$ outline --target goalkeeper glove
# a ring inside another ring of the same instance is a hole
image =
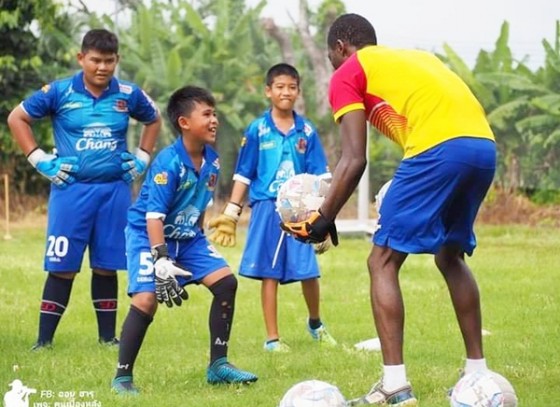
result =
[[[298,240],[304,243],[323,243],[330,236],[333,245],[338,246],[338,236],[335,223],[326,219],[319,211],[314,211],[308,219],[300,222],[291,222],[281,223],[280,226],[284,231],[292,235]]]
[[[209,228],[214,230],[209,237],[210,241],[225,247],[232,247],[236,245],[236,227],[239,220],[242,209],[242,206],[232,202],[229,202],[226,206],[223,213],[217,217],[210,220],[208,224]]]
[[[120,167],[125,171],[123,172],[122,179],[128,183],[132,183],[136,179],[142,175],[145,171],[150,161],[150,154],[141,148],[137,148],[135,156],[129,152],[124,152],[120,155],[123,162]]]
[[[180,276],[188,280],[192,277],[192,273],[171,259],[168,254],[167,245],[163,244],[152,248],[152,254],[155,274],[156,286],[156,298],[159,303],[165,302],[168,307],[172,307],[174,302],[178,306],[182,305],[182,301],[188,299],[188,294],[186,290],[180,286],[176,278]]]
[[[74,156],[59,157],[58,155],[52,154],[48,154],[43,150],[39,148],[36,148],[26,157],[31,164],[38,172],[49,180],[60,189],[64,189],[68,187],[68,185],[74,183],[76,179],[71,174],[75,173],[79,170],[78,157]]]

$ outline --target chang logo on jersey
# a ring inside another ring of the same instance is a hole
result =
[[[95,150],[107,150],[112,151],[116,150],[118,144],[116,140],[112,138],[112,132],[110,128],[101,123],[94,123],[83,129],[83,138],[78,139],[76,143],[76,151]]]
[[[165,237],[173,239],[185,239],[194,237],[196,234],[195,228],[200,217],[200,211],[194,206],[190,205],[185,210],[178,212],[173,221],[173,224],[168,224],[164,225],[164,231]]]

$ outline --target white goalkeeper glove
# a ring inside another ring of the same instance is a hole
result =
[[[210,220],[208,224],[209,229],[213,229],[213,231],[208,238],[211,242],[218,244],[225,247],[232,247],[236,245],[236,226],[239,220],[242,209],[242,206],[232,202],[229,202],[226,206],[222,214]]]
[[[156,298],[159,303],[165,303],[168,307],[172,307],[174,302],[176,306],[180,306],[184,300],[188,300],[188,292],[177,282],[177,275],[187,279],[192,278],[192,273],[171,259],[168,254],[167,245],[163,244],[152,248],[152,253],[156,284]]]
[[[129,152],[125,152],[121,153],[121,158],[123,162],[120,167],[124,170],[122,177],[127,183],[131,183],[145,172],[150,161],[150,154],[144,150],[139,147],[136,151],[135,156]]]
[[[43,149],[37,148],[27,155],[27,159],[38,172],[49,180],[60,189],[64,189],[66,188],[75,181],[75,177],[71,175],[79,170],[78,157],[74,156],[59,157],[58,155],[52,154],[47,154]]]

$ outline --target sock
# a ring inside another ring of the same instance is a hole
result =
[[[93,304],[96,314],[98,325],[98,336],[101,341],[107,342],[115,338],[115,331],[117,311],[118,283],[116,272],[114,275],[108,276],[92,273],[91,288],[91,295]]]
[[[320,318],[316,319],[313,319],[309,318],[308,321],[309,326],[311,329],[315,329],[319,328],[322,324],[321,320]]]
[[[475,371],[487,371],[488,369],[485,358],[479,359],[468,359],[467,357],[464,371],[465,375]]]
[[[49,273],[45,282],[42,298],[40,313],[38,343],[48,343],[52,342],[58,324],[68,304],[74,279],[67,279],[56,277],[53,273]]]
[[[383,370],[384,371],[383,378],[383,390],[390,392],[396,390],[407,385],[408,384],[406,376],[405,364],[400,365],[384,365]]]
[[[234,313],[235,299],[237,287],[237,280],[235,276],[231,274],[214,283],[209,289],[214,296],[211,306],[209,318],[210,342],[210,364],[216,360],[223,357],[227,357],[228,347],[228,343],[231,331]]]
[[[122,327],[119,348],[119,352],[116,377],[127,376],[132,376],[133,367],[148,328],[154,318],[145,313],[133,305],[131,305]]]

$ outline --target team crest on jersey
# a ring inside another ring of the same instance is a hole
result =
[[[217,175],[213,173],[209,175],[207,186],[209,191],[213,191],[215,188],[217,181]]]
[[[128,104],[126,100],[121,99],[117,99],[115,103],[114,110],[118,112],[128,112]]]
[[[306,150],[307,146],[307,141],[305,138],[301,137],[300,137],[297,142],[296,145],[296,149],[299,153],[304,154]]]
[[[50,89],[50,85],[49,84],[45,84],[41,89],[43,93],[47,93]]]
[[[163,172],[159,173],[154,176],[154,180],[155,184],[160,185],[167,185],[168,181],[168,176],[167,172]]]

